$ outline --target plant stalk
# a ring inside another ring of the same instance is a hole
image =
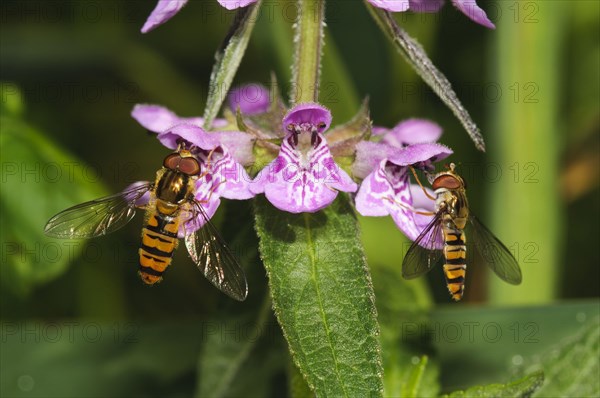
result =
[[[298,0],[298,14],[297,21],[295,25],[295,54],[293,68],[291,103],[318,102],[320,77],[321,69],[321,59],[323,44],[323,36],[325,12],[325,7],[324,0]]]

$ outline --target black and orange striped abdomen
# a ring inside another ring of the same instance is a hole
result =
[[[171,263],[173,252],[177,248],[178,242],[177,234],[179,227],[179,217],[174,217],[165,215],[155,210],[152,210],[148,213],[146,226],[142,230],[142,240],[139,252],[140,265],[139,274],[144,283],[151,285],[161,281],[164,272]]]
[[[443,268],[448,288],[453,300],[458,301],[463,297],[466,272],[466,237],[463,231],[458,229],[445,227],[443,231],[445,243],[443,251],[445,262]]]

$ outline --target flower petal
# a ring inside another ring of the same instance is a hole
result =
[[[353,175],[359,178],[364,178],[372,172],[377,167],[378,167],[381,161],[390,157],[395,153],[399,151],[399,148],[385,144],[367,141],[360,141],[356,147],[356,157],[352,169]]]
[[[219,183],[219,190],[220,196],[229,199],[233,199],[240,200],[252,198],[254,194],[250,189],[250,185],[252,180],[247,173],[242,165],[235,161],[233,157],[228,152],[224,152],[223,156],[216,161],[211,166],[211,179]]]
[[[147,19],[144,25],[141,30],[142,33],[146,33],[167,21],[180,11],[180,10],[187,2],[187,0],[159,0],[156,6],[150,15]]]
[[[235,112],[239,108],[241,113],[247,115],[252,115],[264,113],[268,111],[270,106],[270,92],[265,86],[258,84],[247,84],[233,89],[228,96],[230,108]]]
[[[410,10],[415,12],[419,12],[428,13],[438,12],[443,5],[445,0],[409,0],[410,4]]]
[[[203,125],[203,119],[199,117],[182,118],[178,116],[173,112],[166,108],[158,105],[146,104],[138,104],[134,106],[131,114],[133,118],[139,122],[143,127],[153,132],[160,133],[178,124],[189,124],[196,125],[200,127]]]
[[[268,200],[276,207],[282,210],[294,213],[309,212],[315,212],[329,205],[337,195],[337,189],[345,191],[356,191],[357,186],[351,179],[334,161],[329,150],[325,137],[319,133],[318,138],[320,142],[315,148],[311,148],[307,154],[303,154],[298,150],[292,147],[288,139],[283,140],[278,157],[257,176],[250,187],[251,191],[255,193],[260,193],[264,192]]]
[[[442,136],[442,128],[437,124],[431,121],[423,119],[409,119],[399,123],[385,135],[381,142],[397,147],[401,147],[408,145],[420,143],[435,142]]]
[[[399,166],[408,166],[410,165],[417,166],[421,163],[426,162],[435,162],[444,159],[454,152],[451,149],[443,145],[435,143],[426,143],[424,144],[418,144],[410,145],[396,152],[391,156],[389,157],[389,161]]]
[[[491,29],[495,29],[495,25],[490,21],[486,14],[484,10],[477,5],[475,0],[452,0],[453,5],[469,18],[475,22],[486,27]]]
[[[231,131],[216,131],[210,133],[218,136],[221,144],[231,155],[238,162],[245,166],[252,164],[254,161],[253,147],[254,139],[251,135],[243,132]]]
[[[387,10],[393,12],[401,12],[409,10],[409,0],[368,0],[373,6]]]
[[[389,199],[394,197],[394,192],[385,172],[385,165],[388,161],[384,159],[380,162],[379,166],[368,175],[362,182],[355,199],[355,205],[358,212],[364,216],[383,216],[388,215],[390,206]]]
[[[159,133],[157,137],[163,145],[170,149],[176,149],[180,140],[184,140],[193,145],[204,150],[211,150],[219,146],[219,135],[205,132],[202,128],[195,125],[187,124],[180,124],[170,128],[166,131]]]
[[[283,119],[283,128],[286,133],[290,124],[310,124],[316,126],[319,133],[322,133],[328,129],[331,123],[332,119],[330,111],[321,105],[316,103],[306,103],[297,105],[291,109]]]
[[[256,2],[258,0],[218,0],[219,4],[220,4],[224,7],[229,10],[237,9],[238,8],[245,7],[251,4]]]

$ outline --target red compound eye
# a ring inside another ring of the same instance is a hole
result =
[[[177,170],[179,164],[181,160],[181,156],[177,153],[172,153],[165,158],[163,162],[163,166],[168,169],[175,170]]]
[[[199,174],[201,170],[199,162],[196,159],[192,157],[184,157],[186,158],[182,158],[179,164],[179,171],[185,174],[190,175],[197,175]]]
[[[462,187],[462,183],[456,178],[450,175],[444,175],[437,177],[434,181],[432,185],[433,189],[436,190],[440,188],[451,189],[458,189]]]

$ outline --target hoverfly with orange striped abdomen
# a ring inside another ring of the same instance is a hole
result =
[[[465,181],[455,170],[455,164],[450,164],[448,170],[435,174],[431,179],[435,197],[428,194],[419,181],[414,169],[410,168],[426,195],[435,202],[435,212],[430,214],[433,218],[411,245],[404,258],[402,268],[403,277],[407,279],[415,278],[426,273],[439,263],[443,256],[444,262],[443,269],[448,289],[452,298],[458,302],[463,296],[467,264],[471,262],[472,256],[467,254],[467,234],[473,243],[468,246],[478,250],[484,262],[502,279],[511,284],[520,284],[522,279],[521,271],[517,261],[507,248],[470,212],[466,195],[466,188]],[[437,241],[443,240],[443,246],[440,251]],[[470,227],[469,231],[465,234],[465,227]]]
[[[138,208],[145,209],[146,214],[139,254],[139,273],[143,282],[152,285],[162,280],[162,275],[170,264],[173,253],[178,244],[179,237],[183,235],[188,252],[194,262],[207,279],[220,290],[236,300],[243,301],[247,295],[247,282],[244,272],[235,256],[221,237],[203,207],[203,203],[194,198],[195,184],[202,176],[200,163],[188,149],[181,145],[178,149],[164,159],[162,168],[157,172],[155,182],[146,182],[135,185],[118,194],[83,203],[60,212],[49,220],[45,228],[45,233],[51,237],[72,239],[98,237],[115,231],[126,225],[134,216]],[[194,231],[186,231],[185,225],[199,217],[204,225]],[[142,205],[142,198],[149,194],[149,199]]]

